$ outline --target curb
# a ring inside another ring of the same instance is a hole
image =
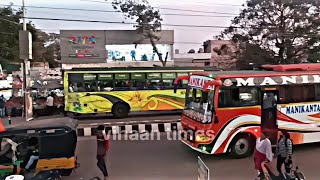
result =
[[[106,126],[105,130],[107,134],[113,135],[124,134],[132,134],[137,133],[141,134],[146,133],[167,132],[170,132],[177,131],[181,130],[181,122],[170,122],[166,123],[161,123],[141,124],[121,125]],[[97,132],[97,127],[81,127],[77,129],[78,137],[96,136]]]

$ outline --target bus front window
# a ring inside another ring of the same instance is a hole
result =
[[[213,97],[214,91],[204,92],[200,89],[189,87],[187,88],[186,99],[186,106],[185,111],[188,116],[194,118],[194,117],[198,120],[204,123],[209,123],[211,122],[213,106]]]

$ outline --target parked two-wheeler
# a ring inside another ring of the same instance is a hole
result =
[[[264,162],[262,163],[261,164],[263,172],[263,173],[259,175],[258,180],[306,180],[306,178],[302,172],[300,171],[299,170],[298,165],[295,170],[291,170],[291,172],[289,173],[283,173],[283,175],[276,176],[268,167],[266,162]]]

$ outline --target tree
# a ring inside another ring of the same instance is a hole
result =
[[[275,64],[274,58],[269,54],[269,52],[263,49],[261,49],[261,47],[255,44],[246,43],[239,46],[238,45],[238,49],[235,54],[235,59],[237,59],[236,64],[236,68],[239,69],[251,69],[256,66],[260,66],[264,64]]]
[[[22,17],[22,11],[13,9],[11,5],[7,7],[0,8],[0,63],[14,62],[18,63],[22,62],[19,56],[19,30],[22,30],[22,25],[20,21]],[[27,22],[27,29],[32,35],[33,57],[32,61],[48,62],[53,64],[51,59],[54,54],[52,53],[45,56],[43,55],[47,52],[46,45],[50,39],[50,35],[36,28],[32,22]]]
[[[311,59],[307,57],[311,54],[316,54],[320,49],[319,43],[320,37],[318,34],[320,23],[320,0],[305,0],[301,1],[295,0],[248,0],[240,14],[232,20],[232,25],[223,31],[220,37],[223,38],[230,39],[239,44],[243,43],[251,45],[256,48],[261,48],[259,52],[267,53],[274,58],[273,63],[281,63],[285,64],[292,63],[299,63],[309,59]]]
[[[232,70],[235,68],[236,56],[235,51],[236,53],[236,48],[235,44],[230,44],[230,43],[228,44],[223,44],[220,46],[213,48],[213,51],[211,59],[214,61],[214,67],[215,65],[217,69],[222,70]]]
[[[7,7],[0,8],[0,63],[11,62],[19,62],[19,33],[18,33],[21,27],[19,23],[21,16],[21,11],[16,11],[15,11],[11,6]]]
[[[50,33],[48,35],[47,45],[45,47],[46,50],[43,55],[45,60],[48,62],[50,67],[57,67],[59,66],[59,62],[61,59],[60,39],[59,34],[51,33]]]
[[[161,38],[157,35],[161,30],[162,25],[161,23],[163,19],[161,18],[159,10],[154,9],[148,2],[147,0],[113,0],[112,4],[113,4],[114,9],[115,9],[123,13],[125,18],[127,18],[135,20],[137,24],[135,27],[138,34],[139,34],[143,37],[137,42],[133,42],[137,45],[136,46],[146,39],[149,40],[153,48],[153,52],[156,53],[159,58],[159,59],[163,66],[166,66],[167,59],[167,55],[165,59],[164,60],[162,56],[163,54],[159,52],[156,46],[157,41],[161,40],[159,39]]]

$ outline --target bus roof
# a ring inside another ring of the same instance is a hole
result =
[[[249,70],[229,71],[215,71],[197,72],[193,73],[195,74],[207,76],[214,75],[212,76],[222,78],[243,77],[255,77],[272,76],[293,75],[315,74],[320,74],[320,64],[297,64],[293,65],[265,65],[260,68],[261,69],[255,70]]]

